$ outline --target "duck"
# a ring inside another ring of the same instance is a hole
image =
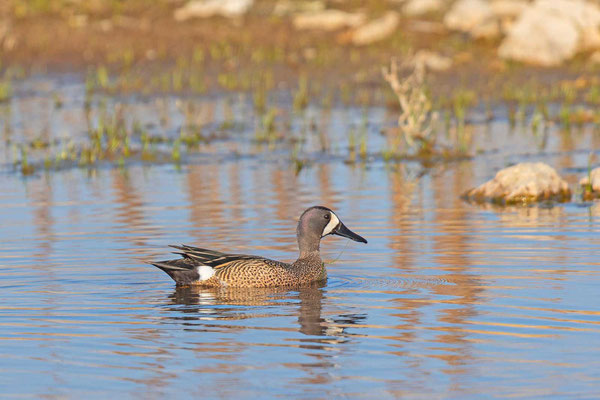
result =
[[[292,263],[281,262],[260,256],[225,253],[218,251],[186,245],[170,245],[182,258],[162,261],[149,261],[149,263],[162,270],[173,279],[178,286],[195,285],[206,287],[254,287],[258,288],[292,286],[301,286],[326,281],[327,273],[320,254],[320,243],[322,238],[329,235],[337,235],[358,242],[367,243],[366,239],[348,229],[331,209],[323,206],[312,206],[301,214],[296,230],[299,253],[298,259]]]

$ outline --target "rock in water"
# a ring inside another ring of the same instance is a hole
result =
[[[522,163],[500,170],[493,179],[481,185],[466,192],[463,197],[470,201],[477,202],[489,202],[501,204],[510,204],[529,203],[547,200],[563,202],[570,200],[571,192],[567,183],[562,179],[553,168],[544,163]]]

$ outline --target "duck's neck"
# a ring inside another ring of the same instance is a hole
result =
[[[303,229],[303,226],[299,225],[297,233],[299,250],[299,259],[312,258],[320,258],[320,235],[314,233]]]

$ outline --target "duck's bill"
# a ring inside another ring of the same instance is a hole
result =
[[[348,238],[354,241],[365,243],[367,243],[367,240],[355,233],[348,229],[344,224],[340,222],[337,227],[333,230],[333,234]]]

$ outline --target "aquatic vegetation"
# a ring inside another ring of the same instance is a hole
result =
[[[278,139],[277,134],[275,123],[275,119],[277,115],[278,111],[276,108],[270,108],[262,117],[260,126],[255,132],[255,140],[260,143],[268,142],[272,142]]]
[[[474,83],[461,74],[428,73],[411,58],[412,39],[401,32],[385,44],[360,48],[338,46],[345,41],[344,34],[329,39],[305,37],[300,48],[294,44],[278,45],[277,39],[254,42],[251,33],[245,32],[239,37],[221,36],[207,43],[195,42],[176,51],[161,45],[146,50],[130,43],[110,49],[89,61],[85,77],[84,113],[87,119],[87,138],[75,137],[68,150],[65,140],[52,141],[63,132],[51,132],[50,139],[27,142],[30,152],[29,163],[38,166],[43,159],[46,169],[62,164],[92,165],[98,163],[126,164],[132,159],[154,162],[182,160],[182,154],[209,148],[201,145],[214,140],[268,145],[254,147],[262,152],[292,148],[298,141],[307,142],[307,151],[329,152],[352,162],[367,160],[378,151],[385,161],[413,159],[428,163],[443,162],[465,156],[474,145],[482,152],[482,142],[476,134],[483,112],[486,123],[507,114],[511,126],[519,128],[518,133],[532,133],[538,146],[543,146],[556,121],[567,133],[570,128],[600,121],[600,113],[588,105],[600,103],[600,84],[590,71],[584,69],[553,80],[525,75],[521,66],[512,62],[495,65],[499,72],[486,83]],[[388,105],[387,112],[398,112],[397,128],[390,129],[390,118],[370,124],[366,115],[361,122],[349,121],[341,136],[332,135],[327,124],[312,115],[314,110],[335,114],[341,105],[372,112]],[[119,118],[118,103],[151,102],[153,121],[142,124],[127,116]],[[52,88],[49,104],[59,113],[73,107],[68,92]],[[393,60],[383,71],[383,80],[376,65],[386,62],[389,47],[407,59],[402,65]],[[197,108],[191,106],[198,98],[211,104],[216,97],[220,99],[207,119],[204,106]],[[15,72],[5,72],[0,80],[0,100],[3,82],[7,84],[7,98],[13,97],[11,85]],[[459,50],[470,50],[464,38],[453,37]],[[464,63],[469,63],[471,54],[447,54]],[[233,154],[243,153],[243,144],[228,150]],[[3,123],[4,130],[14,124]],[[183,116],[174,111],[173,103]],[[482,78],[490,71],[483,69]]]
[[[52,95],[54,106],[57,109],[61,108],[63,106],[64,102],[61,95],[59,93],[55,92]]]
[[[541,112],[537,109],[536,109],[531,119],[531,129],[534,136],[537,136],[539,132],[541,124],[543,123],[544,119],[542,112]]]
[[[33,165],[29,164],[27,156],[27,150],[26,146],[20,146],[20,170],[23,175],[29,175],[33,173],[34,173],[35,169]]]
[[[432,147],[435,140],[434,131],[434,126],[437,119],[437,113],[432,111],[432,103],[427,94],[425,78],[425,70],[423,65],[419,63],[414,66],[410,74],[402,80],[399,76],[399,67],[396,59],[392,59],[389,69],[383,68],[382,73],[385,80],[390,86],[395,94],[400,105],[401,109],[398,119],[398,126],[405,142],[410,148],[415,150],[417,153]],[[397,152],[399,144],[397,139],[393,139],[391,144],[393,152]]]
[[[308,79],[306,75],[301,75],[298,81],[298,86],[297,90],[294,95],[293,104],[294,110],[299,111],[304,110],[307,106],[309,101],[308,86]]]
[[[290,157],[295,174],[298,175],[301,171],[303,169],[308,165],[308,161],[300,156],[301,149],[302,145],[300,141],[296,141],[293,145]]]
[[[182,140],[178,139],[173,142],[172,148],[171,155],[172,160],[176,163],[180,163],[181,161],[181,148],[180,150],[181,141]]]
[[[582,192],[581,194],[583,200],[591,200],[598,194],[594,192],[593,185],[592,170],[592,165],[595,158],[593,153],[588,154],[587,173],[586,179],[582,179],[580,183],[580,187]]]
[[[96,69],[96,73],[95,82],[99,87],[103,89],[107,89],[109,86],[109,75],[108,71],[106,67],[101,65]]]
[[[0,103],[8,101],[11,98],[12,94],[12,86],[10,77],[8,73],[5,73],[3,77],[0,80]]]
[[[359,149],[358,153],[362,160],[365,160],[367,157],[367,150],[368,128],[368,114],[366,110],[363,113],[363,120],[360,127],[360,132],[359,134],[360,138],[359,145]]]
[[[457,124],[456,127],[456,142],[460,152],[466,152],[468,147],[468,136],[465,124],[466,115],[469,108],[475,105],[477,96],[472,90],[463,90],[456,91],[452,99],[452,105]]]
[[[348,157],[347,161],[353,164],[356,160],[356,147],[357,137],[356,128],[353,126],[351,126],[348,131]]]

